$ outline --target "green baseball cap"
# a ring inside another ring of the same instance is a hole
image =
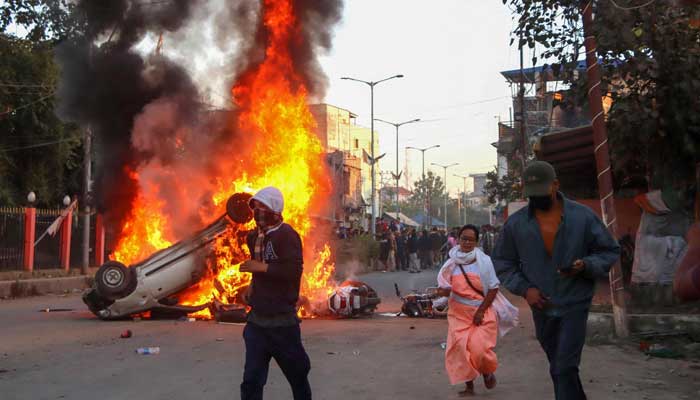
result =
[[[556,173],[552,165],[544,161],[534,161],[527,165],[523,174],[524,197],[545,196],[551,194],[551,186],[556,178]]]

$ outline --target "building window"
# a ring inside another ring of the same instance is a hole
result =
[[[354,139],[354,148],[357,149],[359,148],[359,139]]]
[[[351,185],[350,186],[351,175],[349,171],[345,171],[343,172],[344,186],[344,194],[347,195],[351,195],[350,191]]]

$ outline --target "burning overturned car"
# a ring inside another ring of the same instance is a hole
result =
[[[83,301],[95,315],[104,320],[122,319],[137,314],[148,312],[153,316],[174,317],[205,312],[219,321],[234,322],[245,322],[246,312],[245,294],[248,284],[244,281],[236,291],[226,291],[220,279],[212,279],[213,288],[219,293],[231,293],[223,298],[213,298],[195,305],[184,305],[179,300],[180,294],[197,285],[206,277],[212,278],[212,272],[208,268],[207,259],[210,255],[212,243],[225,237],[228,241],[238,242],[237,248],[244,242],[249,229],[248,224],[252,219],[252,212],[247,204],[252,195],[244,193],[237,193],[230,197],[226,206],[226,214],[190,237],[155,253],[143,260],[128,267],[118,261],[109,261],[101,266],[96,273],[94,287],[83,295]],[[300,298],[299,307],[314,311],[315,316],[354,317],[371,314],[380,302],[375,291],[364,283],[355,281],[346,281],[337,287],[325,290],[328,294],[322,305],[312,304],[308,298]]]
[[[147,311],[185,314],[200,311],[213,305],[185,306],[177,304],[177,300],[171,297],[199,282],[207,272],[205,259],[208,251],[208,245],[232,228],[239,228],[252,219],[252,213],[247,204],[251,196],[244,193],[236,193],[228,199],[226,213],[211,224],[189,238],[157,252],[144,260],[128,267],[117,261],[109,261],[101,266],[96,273],[94,287],[83,295],[83,300],[91,311],[101,319],[118,319]]]

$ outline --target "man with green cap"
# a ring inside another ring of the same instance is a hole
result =
[[[511,215],[506,222],[492,255],[492,259],[499,278],[504,286],[510,291],[525,298],[532,309],[537,338],[546,354],[549,362],[556,400],[582,400],[586,398],[579,376],[579,366],[585,339],[587,318],[593,295],[596,279],[606,277],[610,268],[619,258],[621,248],[592,209],[567,198],[559,191],[559,185],[554,168],[548,162],[536,161],[528,165],[523,174],[524,196],[528,198],[528,206]]]

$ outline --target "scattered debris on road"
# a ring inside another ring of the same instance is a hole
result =
[[[155,355],[160,353],[160,347],[142,347],[144,348],[140,348],[136,349],[136,353],[142,355]]]
[[[131,336],[133,335],[131,330],[126,330],[121,333],[120,338],[125,339],[133,337]]]
[[[47,313],[54,312],[70,312],[75,310],[71,308],[46,308],[44,309],[38,310],[38,312],[43,312]]]

